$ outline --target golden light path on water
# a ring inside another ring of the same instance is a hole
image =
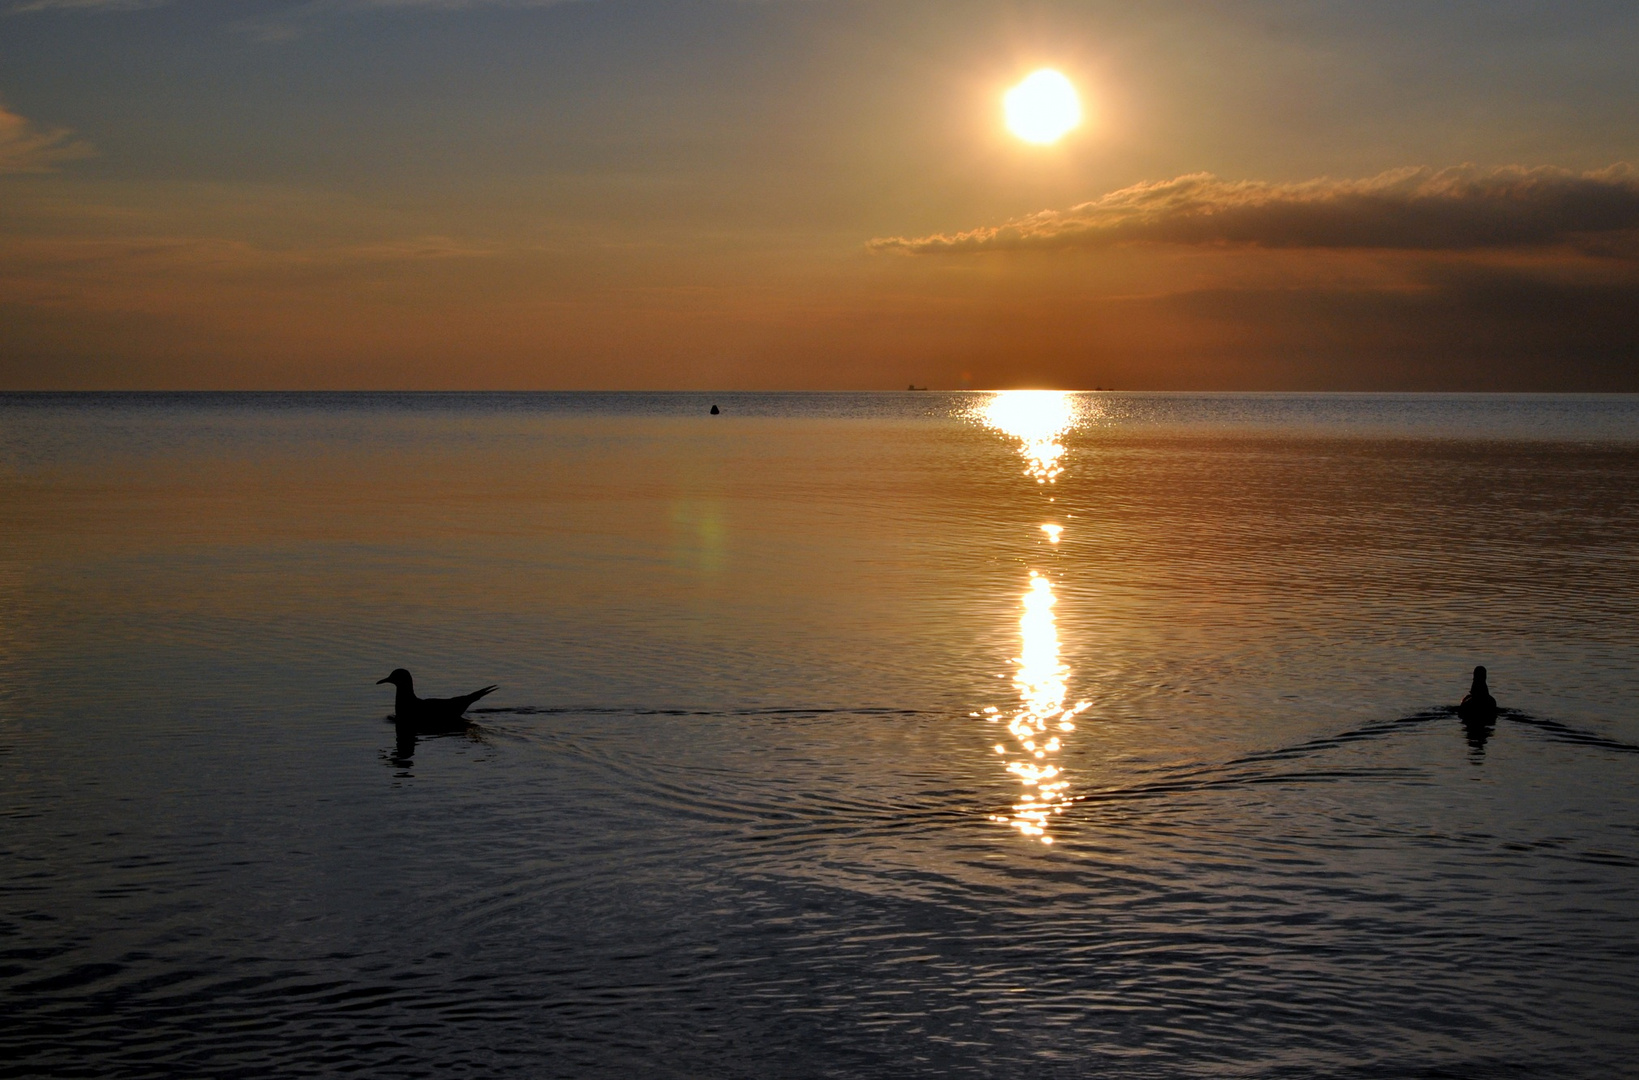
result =
[[[1068,782],[1055,760],[1070,732],[1075,730],[1074,718],[1091,705],[1088,700],[1066,707],[1070,669],[1062,663],[1054,608],[1058,602],[1048,577],[1032,568],[1021,603],[1023,611],[1019,621],[1020,649],[1013,681],[1020,702],[1007,711],[988,706],[983,713],[992,723],[1005,723],[1011,740],[996,743],[994,748],[1024,790],[1008,815],[993,815],[991,820],[1010,825],[1024,835],[1050,844],[1049,822],[1068,805]],[[983,407],[979,416],[986,425],[1019,441],[1026,474],[1042,485],[1052,484],[1061,473],[1064,448],[1060,439],[1076,424],[1076,403],[1069,393],[1051,391],[1000,392]],[[1058,545],[1064,527],[1049,521],[1039,526],[1049,544]]]
[[[1052,483],[1062,471],[1060,463],[1064,453],[1061,437],[1076,425],[1075,403],[1070,393],[1057,391],[1005,391],[999,393],[982,408],[980,416],[987,426],[1020,441],[1020,451],[1026,461],[1026,472],[1040,484]]]

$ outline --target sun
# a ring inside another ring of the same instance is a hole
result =
[[[1007,127],[1017,136],[1027,142],[1042,145],[1054,143],[1080,124],[1082,117],[1081,104],[1074,86],[1066,76],[1054,69],[1042,69],[1032,73],[1003,96],[1003,105]]]

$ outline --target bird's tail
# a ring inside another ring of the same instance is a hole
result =
[[[464,700],[463,709],[469,707],[478,700],[489,694],[498,688],[498,684],[493,684],[476,691],[466,696]]]

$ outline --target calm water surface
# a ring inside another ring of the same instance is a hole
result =
[[[1630,397],[921,394],[868,395],[0,396],[0,1076],[1124,1077],[1607,1077],[1631,1074],[1639,1028],[1639,399]],[[381,677],[399,665],[435,696],[500,682],[469,737],[399,738]],[[1491,729],[1467,730],[1451,712],[1478,663],[1507,712]]]

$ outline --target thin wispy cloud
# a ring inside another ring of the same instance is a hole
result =
[[[876,251],[924,255],[1006,250],[1096,248],[1119,243],[1449,251],[1562,244],[1607,245],[1611,237],[1639,229],[1639,174],[1623,163],[1584,174],[1557,168],[1511,166],[1487,169],[1467,165],[1439,170],[1417,167],[1398,169],[1365,179],[1320,178],[1296,183],[1228,181],[1206,172],[1128,187],[1066,210],[1041,212],[997,225],[950,234],[872,239],[867,246]]]
[[[244,19],[230,24],[231,29],[271,43],[280,43],[305,36],[308,31],[328,18],[375,11],[444,12],[484,8],[543,8],[588,0],[306,0],[288,6],[276,14]],[[47,12],[108,13],[136,11],[174,5],[178,0],[18,0],[0,9],[8,16]]]
[[[104,272],[131,270],[147,274],[157,271],[233,275],[412,264],[439,261],[486,259],[507,255],[509,250],[437,235],[359,244],[315,244],[278,248],[232,239],[203,236],[158,236],[96,239],[37,237],[0,239],[0,270],[82,270],[93,267]]]
[[[24,118],[0,105],[0,174],[53,172],[62,163],[93,156],[94,152],[90,145],[66,129],[41,130]]]
[[[294,5],[290,15],[307,16],[323,12],[380,9],[408,9],[453,10],[482,7],[541,7],[576,1],[572,0],[311,0],[305,4]],[[5,8],[11,14],[49,11],[128,11],[172,5],[177,0],[18,0]]]
[[[164,6],[173,0],[21,0],[5,9],[10,13],[16,14],[54,10],[97,11],[125,11]]]

